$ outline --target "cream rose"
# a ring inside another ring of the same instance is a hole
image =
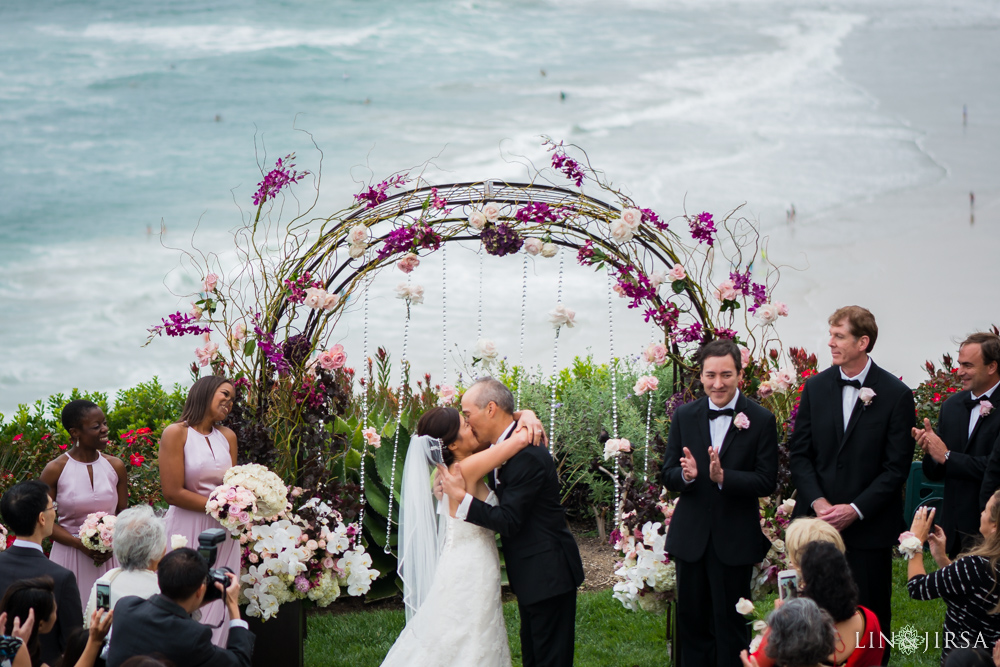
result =
[[[349,230],[347,239],[349,244],[354,245],[366,244],[369,237],[368,228],[364,225],[356,225]]]
[[[363,256],[366,250],[366,245],[362,244],[351,244],[349,247],[349,254],[352,259],[357,259]]]
[[[546,258],[551,258],[555,256],[558,252],[558,246],[554,243],[550,242],[543,245],[541,249],[541,255]]]
[[[611,224],[610,230],[613,240],[617,243],[622,244],[632,240],[634,230],[627,225],[623,220],[617,220]]]
[[[487,203],[484,207],[482,212],[487,221],[495,223],[499,220],[500,214],[500,207],[494,203]]]
[[[528,255],[535,256],[539,254],[543,247],[543,242],[539,239],[533,238],[529,238],[524,241],[523,248]]]
[[[468,224],[475,229],[480,230],[484,227],[487,222],[487,216],[481,211],[475,210],[470,213],[468,220]]]
[[[756,318],[765,326],[772,324],[779,318],[779,308],[774,304],[768,303],[760,306],[755,313]]]

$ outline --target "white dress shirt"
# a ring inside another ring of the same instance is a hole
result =
[[[845,433],[860,393],[860,388],[856,388],[852,386],[842,386],[843,425]],[[862,371],[857,375],[853,377],[848,377],[841,368],[840,372],[841,378],[845,380],[856,380],[863,386],[872,363],[871,357],[868,357],[867,363]],[[850,507],[857,513],[859,519],[864,520],[863,515],[854,503],[850,503]]]
[[[980,414],[979,406],[974,406],[971,411],[968,429],[968,435],[970,438],[978,421]],[[983,396],[990,399],[999,385],[1000,387],[1000,381],[991,388],[979,396],[971,395],[970,391],[970,397],[974,400],[976,400]]]
[[[724,415],[709,420],[709,428],[712,447],[718,453],[719,453],[732,423],[733,416]],[[708,406],[709,410],[716,411],[727,409],[734,409],[740,395],[738,390],[731,401],[722,407],[717,407],[709,397],[708,401]],[[682,480],[687,484],[691,483],[695,480],[690,480],[685,477],[682,470]],[[722,488],[721,482],[717,487]]]
[[[36,549],[40,552],[44,553],[42,546],[32,541],[19,538],[16,538],[11,545],[13,547],[20,547]]]
[[[463,521],[467,519],[468,512],[471,506],[473,496],[467,492],[456,511],[455,518]],[[496,443],[489,445],[492,447],[506,439],[518,423],[514,420],[503,432]],[[498,473],[500,469],[494,469],[494,484],[499,485]]]

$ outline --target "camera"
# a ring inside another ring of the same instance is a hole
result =
[[[227,574],[235,574],[229,567],[213,568],[218,554],[218,545],[224,542],[227,537],[226,530],[219,528],[204,530],[198,537],[198,553],[205,559],[209,569],[206,579],[206,592],[203,601],[208,602],[222,599],[223,592],[231,584]],[[216,583],[222,584],[223,591],[221,591],[216,587]]]

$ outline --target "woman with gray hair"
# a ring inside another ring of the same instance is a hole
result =
[[[795,598],[787,601],[771,613],[768,619],[770,638],[765,653],[780,667],[817,667],[827,663],[829,656],[834,652],[836,640],[832,617],[809,598]],[[757,667],[756,659],[748,657],[746,650],[741,653],[741,658],[745,667]]]
[[[166,552],[167,540],[165,523],[149,505],[139,505],[120,512],[113,529],[113,550],[120,567],[110,570],[97,580],[91,591],[84,617],[85,621],[90,618],[96,606],[96,587],[104,583],[110,587],[110,609],[113,609],[119,599],[126,596],[138,596],[145,599],[160,592],[157,580],[156,567]]]

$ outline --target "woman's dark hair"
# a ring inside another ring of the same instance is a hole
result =
[[[98,405],[89,400],[77,399],[69,402],[61,411],[61,423],[67,432],[74,428],[81,428],[84,415],[95,408],[99,409]]]
[[[230,380],[222,376],[211,375],[198,379],[190,388],[179,422],[185,422],[190,426],[195,426],[201,423],[204,418],[219,387],[225,384],[233,384]]]
[[[450,466],[454,461],[454,453],[447,447],[454,442],[458,437],[461,427],[461,413],[453,407],[435,407],[424,413],[420,418],[417,424],[416,435],[424,435],[439,439],[443,442],[442,455],[445,465]]]
[[[845,557],[835,545],[827,542],[811,542],[805,546],[800,557],[799,565],[804,583],[802,594],[816,602],[818,606],[828,612],[837,623],[845,621],[855,614],[857,610],[859,593]]]
[[[66,647],[62,657],[57,664],[60,667],[74,667],[85,650],[89,637],[89,629],[81,627],[71,631],[66,643]]]
[[[7,613],[6,626],[3,630],[6,635],[12,635],[15,618],[19,619],[22,624],[26,621],[30,610],[34,609],[34,627],[27,643],[27,647],[33,664],[37,664],[39,645],[39,626],[49,619],[55,609],[54,582],[52,578],[46,576],[36,578],[19,580],[11,584],[0,602],[0,613]]]

